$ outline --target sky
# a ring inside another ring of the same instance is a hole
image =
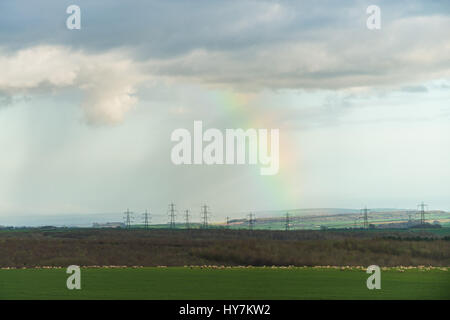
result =
[[[0,221],[31,217],[120,213],[128,208],[138,214],[148,208],[159,222],[166,221],[167,204],[174,201],[180,214],[190,208],[193,220],[200,220],[200,206],[208,203],[214,221],[251,211],[305,208],[415,208],[420,201],[428,203],[430,209],[450,210],[450,3],[443,1],[228,1],[113,1],[99,0],[43,1],[32,5],[25,0],[0,1]],[[171,133],[180,127],[192,131],[195,120],[202,121],[205,128],[230,129],[278,129],[280,136],[280,167],[277,175],[262,176],[258,165],[174,165],[171,160]],[[81,29],[68,30],[66,8],[74,3],[81,9]],[[366,25],[369,5],[380,6],[381,29],[369,30]]]

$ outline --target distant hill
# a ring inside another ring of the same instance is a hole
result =
[[[312,216],[310,215],[318,216],[323,215],[328,216],[328,215],[351,214],[359,214],[361,209],[337,208],[307,208],[303,209],[278,210],[266,211],[260,211],[254,212],[258,218],[265,218],[278,217],[285,216],[287,212],[291,215],[296,216]],[[369,210],[372,212],[400,212],[413,211],[406,209],[383,208],[375,208]]]
[[[310,209],[282,210],[253,212],[255,216],[254,228],[263,229],[284,229],[286,226],[286,213],[289,212],[289,229],[307,229],[311,230],[324,228],[361,228],[363,224],[363,218],[360,210],[355,209],[333,208],[314,208]],[[419,216],[416,210],[384,208],[370,209],[368,216],[368,223],[381,228],[399,226],[405,227],[419,223]],[[438,210],[427,211],[426,220],[431,223],[435,222],[445,226],[450,225],[450,213]],[[230,220],[232,228],[247,228],[249,221],[245,218],[239,218]]]

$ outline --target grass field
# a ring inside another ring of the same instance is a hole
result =
[[[369,275],[363,270],[343,270],[319,268],[228,268],[222,269],[174,267],[170,268],[83,268],[81,272],[81,290],[68,290],[65,283],[68,276],[63,269],[24,269],[0,270],[0,299],[177,299],[301,299],[450,299],[450,271],[413,269],[402,272],[394,269],[381,271],[381,290],[367,290],[366,281]]]

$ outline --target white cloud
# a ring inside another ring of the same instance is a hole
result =
[[[73,51],[68,48],[60,46],[37,46],[17,51],[12,54],[0,51],[0,92],[7,96],[31,95],[36,91],[54,92],[56,90],[64,88],[74,88],[81,89],[83,96],[82,106],[87,121],[92,124],[112,124],[122,121],[124,116],[137,102],[137,98],[133,96],[139,84],[146,78],[140,73],[137,65],[120,52],[110,52],[99,54],[89,54],[82,51]]]

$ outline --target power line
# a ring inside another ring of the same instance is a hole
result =
[[[176,204],[173,203],[169,204],[168,214],[169,218],[169,227],[172,229],[174,229],[176,224],[175,221],[176,214],[175,205]]]
[[[147,210],[145,210],[145,212],[143,214],[143,222],[146,230],[147,229],[149,228],[149,224],[151,220],[151,217]]]
[[[133,220],[133,212],[129,211],[129,209],[126,209],[128,210],[124,212],[124,220],[127,228],[131,228],[131,224]]]
[[[210,215],[209,208],[207,205],[203,205],[201,208],[202,228],[208,228],[208,219]]]

